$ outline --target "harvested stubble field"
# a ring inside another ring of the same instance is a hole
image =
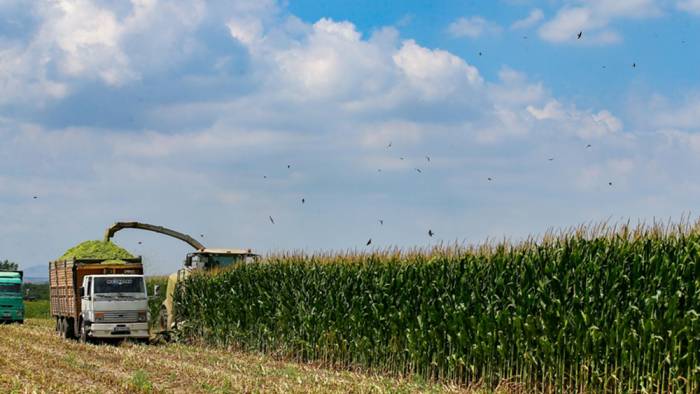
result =
[[[188,393],[293,392],[458,392],[456,388],[360,374],[344,371],[334,371],[306,365],[274,360],[266,356],[201,347],[174,344],[162,345],[111,344],[95,345],[60,339],[54,334],[52,321],[47,319],[28,319],[25,325],[0,325],[0,393],[85,393],[184,392]]]

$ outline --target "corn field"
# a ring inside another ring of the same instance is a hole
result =
[[[700,225],[607,226],[582,227],[515,244],[503,242],[471,247],[442,247],[426,250],[306,255],[302,253],[269,256],[260,264],[241,265],[222,273],[193,275],[175,294],[181,334],[188,338],[234,348],[264,352],[303,361],[317,361],[328,365],[473,385],[477,383],[491,388],[508,381],[532,391],[599,392],[700,392]]]

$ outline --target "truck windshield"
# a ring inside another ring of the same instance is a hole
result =
[[[94,291],[95,295],[106,294],[138,293],[142,295],[144,292],[143,277],[96,277],[94,280]]]
[[[0,292],[5,293],[20,293],[21,291],[21,284],[17,283],[0,283]]]

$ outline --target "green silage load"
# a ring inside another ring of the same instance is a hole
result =
[[[125,249],[111,242],[107,242],[99,240],[92,240],[83,242],[71,248],[62,255],[58,260],[89,259],[117,260],[126,259],[131,259],[135,257]]]

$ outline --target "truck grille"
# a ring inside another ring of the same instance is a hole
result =
[[[103,323],[101,322],[108,323],[117,323],[138,322],[138,311],[111,311],[109,312],[104,312],[104,317],[97,322]]]

